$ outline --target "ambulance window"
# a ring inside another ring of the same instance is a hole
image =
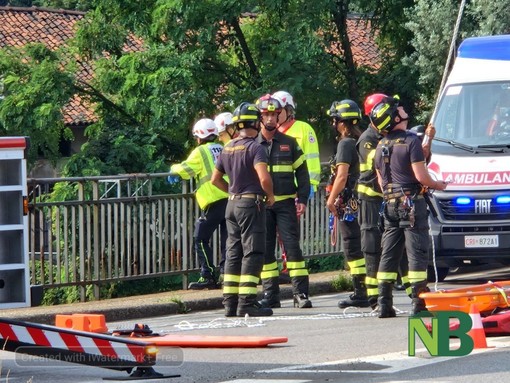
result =
[[[501,120],[499,116],[504,107],[503,102],[510,112],[510,85],[505,93],[505,84],[499,83],[481,83],[479,84],[468,84],[452,86],[446,89],[437,111],[434,123],[436,127],[438,137],[449,139],[471,145],[478,145],[491,143],[494,139],[495,130],[493,126]],[[508,103],[504,102],[504,94],[508,94],[509,98]]]

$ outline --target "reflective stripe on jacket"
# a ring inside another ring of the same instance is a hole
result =
[[[277,131],[273,137],[269,152],[269,157],[268,170],[272,178],[275,197],[276,201],[297,197],[300,203],[307,204],[310,191],[310,180],[305,157],[297,142],[294,138],[281,133]],[[268,144],[260,134],[258,139],[264,146],[268,147]]]
[[[304,154],[310,178],[310,184],[316,188],[319,185],[321,177],[321,170],[319,150],[319,144],[314,130],[311,125],[303,121],[295,120],[289,128],[281,132],[295,138],[297,142]]]
[[[359,138],[356,145],[360,163],[360,175],[357,187],[358,197],[363,200],[377,201],[382,200],[383,195],[378,182],[374,161],[376,150],[379,140],[377,133],[370,127]]]
[[[228,194],[219,189],[210,182],[216,160],[223,148],[220,144],[216,143],[208,142],[197,147],[193,150],[185,161],[171,166],[170,172],[179,175],[182,179],[187,180],[195,178],[197,183],[196,198],[201,210],[210,204],[221,199],[228,197]]]

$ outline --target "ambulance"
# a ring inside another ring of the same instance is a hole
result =
[[[451,268],[488,263],[510,264],[510,35],[491,36],[468,38],[461,43],[452,69],[438,100],[432,119],[437,133],[432,147],[433,155],[428,167],[433,178],[449,181],[448,187],[443,191],[434,191],[430,200],[431,213],[430,217],[432,240],[429,280],[444,280]]]

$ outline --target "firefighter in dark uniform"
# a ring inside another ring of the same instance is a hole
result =
[[[284,109],[279,100],[268,94],[257,100],[257,106],[262,114],[262,129],[257,141],[267,148],[269,156],[269,172],[272,178],[275,197],[275,204],[266,210],[266,247],[264,267],[261,276],[264,296],[260,303],[266,307],[281,307],[279,292],[279,272],[275,252],[277,237],[277,231],[287,255],[287,267],[293,288],[294,307],[303,308],[311,308],[312,304],[308,297],[309,291],[309,273],[299,243],[299,228],[298,217],[305,213],[310,191],[310,180],[305,157],[295,138],[281,133],[277,130],[279,113]]]
[[[365,258],[367,274],[365,281],[367,289],[368,301],[373,309],[377,307],[378,291],[378,284],[377,275],[381,253],[381,238],[383,227],[381,220],[381,208],[383,201],[383,195],[378,182],[374,164],[375,150],[380,140],[386,132],[379,132],[372,125],[361,135],[357,143],[357,149],[360,160],[360,177],[357,188],[360,204],[358,220],[360,225],[362,249]],[[408,295],[412,295],[411,285],[408,278],[408,260],[404,250],[400,264],[395,289],[400,290],[405,290]],[[426,134],[429,138],[426,142],[422,141],[422,148],[428,164],[430,157],[430,146],[435,133],[434,127],[430,124],[426,130],[421,126],[411,129],[422,139]],[[389,96],[381,93],[375,93],[366,98],[364,104],[364,112],[368,117],[374,106]]]
[[[369,307],[365,282],[366,272],[365,261],[361,248],[361,237],[359,224],[356,218],[358,207],[356,191],[356,186],[359,176],[359,159],[356,150],[356,144],[360,131],[357,125],[361,119],[361,110],[353,100],[344,100],[339,102],[334,101],[327,114],[334,119],[332,123],[339,136],[336,155],[336,169],[334,181],[326,203],[328,210],[339,219],[338,225],[343,244],[343,251],[349,267],[353,282],[354,291],[349,298],[338,302],[339,308],[354,307]]]
[[[188,289],[211,289],[218,288],[211,245],[211,239],[218,226],[220,230],[220,247],[221,251],[220,274],[223,274],[227,233],[225,218],[225,212],[228,194],[212,185],[210,181],[216,160],[222,150],[222,146],[214,141],[219,137],[217,127],[213,120],[204,117],[194,124],[192,132],[199,145],[193,150],[185,161],[171,166],[169,182],[180,182],[181,178],[186,180],[196,178],[198,187],[196,193],[196,198],[201,210],[200,218],[195,222],[194,241],[194,246],[200,265],[201,275],[198,281],[189,283]]]
[[[366,266],[366,275],[365,282],[367,293],[368,301],[372,309],[376,309],[377,305],[378,291],[378,286],[377,275],[381,253],[381,238],[380,211],[383,200],[383,195],[378,182],[374,164],[375,151],[379,141],[383,137],[380,133],[370,126],[361,135],[356,144],[356,148],[358,153],[360,164],[360,175],[357,187],[357,191],[360,202],[358,220],[361,232],[361,249],[364,255]],[[386,95],[378,93],[369,96],[365,99],[364,106],[364,112],[368,116],[375,105],[377,105]]]
[[[257,142],[257,137],[260,130],[260,112],[254,104],[242,103],[236,109],[233,114],[233,121],[236,128],[239,132],[239,136],[231,141],[226,145],[217,161],[211,182],[220,189],[229,193],[226,214],[228,236],[223,291],[225,311],[225,316],[267,316],[272,315],[272,309],[261,307],[257,300],[257,288],[264,261],[264,257],[266,237],[266,205],[271,206],[274,202],[274,198],[272,181],[267,168],[268,164],[267,150]],[[229,183],[222,177],[227,174]]]
[[[418,297],[420,293],[428,291],[427,284],[427,276],[429,241],[429,230],[427,206],[423,196],[424,188],[442,190],[446,189],[447,182],[432,179],[426,166],[421,141],[416,134],[406,131],[409,117],[396,98],[388,97],[374,107],[370,115],[371,124],[379,131],[387,133],[377,146],[375,157],[375,164],[379,183],[384,195],[384,231],[382,237],[382,253],[377,275],[379,295],[378,301],[379,309],[379,318],[395,317],[392,291],[397,275],[400,261],[405,247],[409,262],[409,271],[408,275],[412,290],[412,315],[426,310],[425,301]]]

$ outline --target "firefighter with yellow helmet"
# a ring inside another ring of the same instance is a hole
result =
[[[260,130],[261,113],[255,105],[244,102],[237,107],[233,114],[233,120],[235,127],[239,132],[239,136],[228,143],[218,159],[212,178],[212,183],[222,190],[229,193],[226,215],[228,233],[223,292],[223,302],[225,309],[225,316],[268,316],[273,314],[272,309],[261,307],[257,300],[257,288],[264,261],[264,257],[266,237],[266,203],[269,207],[274,203],[273,184],[268,169],[268,154],[265,148],[257,142],[257,137]],[[225,180],[224,175],[228,175],[229,183]]]
[[[332,119],[332,125],[335,131],[339,135],[335,161],[336,172],[331,190],[326,203],[328,209],[338,220],[338,227],[341,234],[344,255],[352,277],[354,292],[346,299],[338,302],[339,308],[354,307],[369,307],[365,282],[366,273],[365,260],[361,248],[361,238],[360,229],[357,218],[358,208],[356,186],[359,176],[359,159],[356,150],[356,142],[360,134],[359,123],[361,119],[361,111],[356,102],[348,100],[334,101],[327,113]]]
[[[395,317],[396,313],[393,307],[392,287],[397,277],[398,267],[405,247],[409,263],[408,277],[411,284],[412,311],[413,315],[426,310],[425,301],[420,298],[420,294],[427,291],[427,275],[429,243],[429,230],[427,206],[423,193],[425,188],[444,190],[448,184],[441,180],[436,181],[429,174],[420,138],[415,134],[407,130],[409,117],[397,98],[386,97],[370,111],[370,119],[372,126],[386,136],[378,144],[375,155],[375,165],[384,200],[384,231],[382,235],[382,252],[377,276],[379,296],[378,300],[379,318]]]

